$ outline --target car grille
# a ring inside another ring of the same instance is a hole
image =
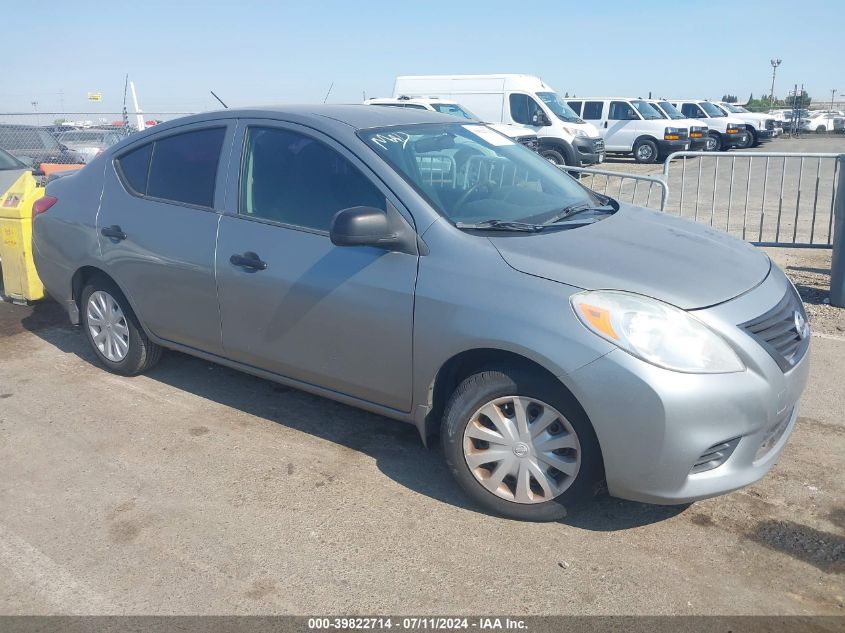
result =
[[[767,130],[774,130],[775,126],[775,120],[773,119],[767,119],[765,122],[765,126]]]
[[[785,373],[803,357],[809,345],[809,327],[806,323],[806,314],[802,303],[794,289],[790,288],[780,302],[769,311],[757,318],[739,325],[768,352]]]
[[[594,139],[593,142],[594,147],[593,148],[595,153],[603,152],[605,149],[604,139]]]
[[[725,463],[734,451],[741,439],[737,437],[714,445],[708,448],[696,461],[689,474],[695,474],[715,469]]]
[[[519,143],[523,145],[536,152],[539,151],[539,140],[537,136],[524,136],[517,139]]]

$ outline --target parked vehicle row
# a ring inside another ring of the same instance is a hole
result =
[[[649,503],[681,504],[735,490],[761,479],[778,459],[795,425],[809,369],[810,327],[798,292],[767,256],[745,242],[677,217],[625,204],[591,191],[512,139],[473,121],[413,107],[321,106],[219,111],[180,119],[127,138],[94,157],[89,167],[47,183],[46,195],[35,203],[33,250],[39,275],[48,291],[80,326],[100,364],[116,374],[135,375],[153,367],[165,348],[175,349],[412,424],[426,441],[439,433],[445,459],[458,484],[481,508],[519,520],[557,520],[594,495],[604,481],[611,495]],[[534,115],[559,118],[542,126],[547,151],[563,141],[563,128],[594,130],[551,91],[521,92],[503,80],[475,93],[482,118],[493,119],[494,103],[516,124],[526,113],[526,98],[536,104]],[[591,149],[570,132],[572,153]]]
[[[396,78],[393,97],[435,97],[456,102],[476,113],[482,121],[522,126],[529,129],[538,137],[542,156],[556,165],[585,166],[602,163],[605,158],[605,142],[598,129],[581,118],[551,86],[534,76],[513,74],[494,75],[458,75],[402,76]]]

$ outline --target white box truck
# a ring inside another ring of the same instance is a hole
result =
[[[582,120],[554,90],[537,77],[517,74],[493,75],[456,75],[398,76],[394,86],[394,97],[434,97],[456,101],[477,114],[482,120],[527,126],[537,134],[540,142],[540,154],[555,165],[584,166],[603,162],[605,155],[603,138],[594,126]]]

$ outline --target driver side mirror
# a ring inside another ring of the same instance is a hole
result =
[[[352,207],[338,211],[333,218],[330,229],[330,241],[337,246],[368,246],[413,254],[417,254],[416,234],[408,225],[398,212],[388,203],[388,212],[372,207],[360,206]]]
[[[532,119],[532,125],[537,126],[550,126],[551,122],[543,111],[538,111],[533,114]]]

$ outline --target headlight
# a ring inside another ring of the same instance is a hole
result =
[[[680,140],[681,131],[679,128],[671,127],[666,127],[664,133],[664,140]],[[683,132],[686,132],[685,128]]]
[[[577,137],[586,137],[588,136],[585,131],[578,128],[564,127],[563,129],[572,136]]]
[[[578,318],[589,330],[634,356],[662,368],[684,373],[726,373],[743,371],[746,367],[729,344],[718,334],[687,312],[665,303],[640,295],[625,292],[600,290],[577,293],[571,297],[571,303]]]

